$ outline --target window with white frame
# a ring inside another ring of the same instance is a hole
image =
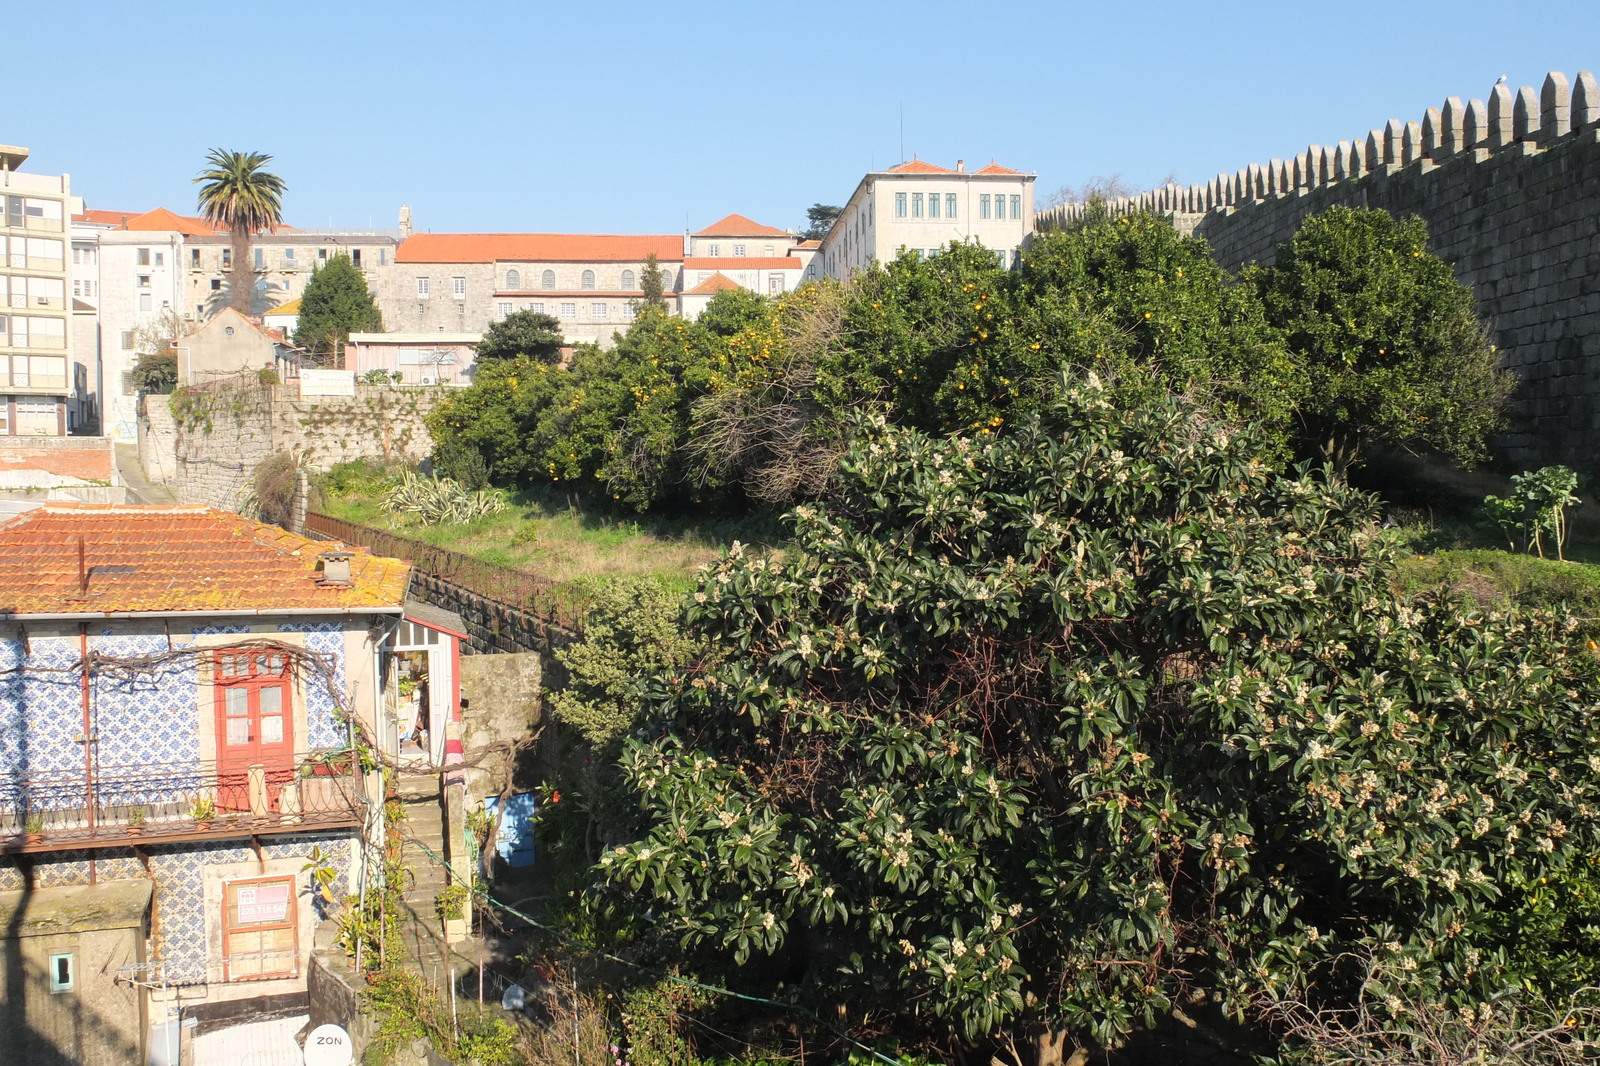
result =
[[[563,302],[559,304],[560,311],[559,316],[564,319],[572,319],[576,317],[575,302]]]
[[[952,219],[957,218],[957,207],[958,201],[957,194],[953,193],[945,193],[945,217]]]
[[[542,302],[531,302],[526,305],[526,309],[541,314],[545,312],[545,304]]]
[[[591,304],[591,319],[598,321],[605,321],[608,317],[608,305],[603,302],[595,302]]]
[[[142,247],[136,249],[136,266],[149,266],[151,263],[151,249]]]
[[[1020,220],[1022,217],[1022,197],[1018,194],[1013,194],[1009,196],[1011,212],[1010,216],[1012,220]]]
[[[990,196],[982,193],[979,197],[979,219],[987,219],[990,217]]]
[[[768,276],[769,294],[774,295],[782,294],[785,290],[785,279],[782,274],[774,273]]]
[[[594,271],[590,269],[586,269],[581,273],[580,286],[583,290],[589,291],[596,289],[596,276]]]
[[[155,267],[162,267],[164,264],[164,254],[161,252],[156,252],[153,257]]]
[[[630,269],[626,269],[622,271],[620,281],[620,288],[625,291],[633,291],[636,287],[636,277],[634,272]]]
[[[503,301],[498,303],[498,313],[503,318],[513,313],[514,307],[513,303],[508,301]]]
[[[542,272],[541,279],[541,287],[545,290],[554,290],[556,287],[556,274],[552,269],[547,269]]]
[[[520,272],[515,269],[510,269],[506,272],[505,281],[505,288],[509,291],[514,291],[520,288],[521,284]]]
[[[707,254],[712,257],[720,256],[720,244],[710,244],[707,249]]]
[[[454,277],[452,280],[452,294],[454,299],[461,300],[465,299],[467,290],[465,277]]]
[[[419,300],[424,300],[429,298],[430,294],[430,279],[426,277],[418,277],[416,280],[416,295]]]
[[[899,218],[903,218],[907,217],[907,194],[904,192],[895,192],[895,217]]]
[[[736,257],[744,257],[746,254],[746,246],[742,244],[735,244],[733,247],[733,255]]]
[[[928,196],[928,218],[939,218],[941,213],[940,209],[941,203],[941,197],[939,193],[930,193]]]
[[[915,192],[911,194],[911,210],[913,218],[920,218],[924,216],[924,194],[920,192]]]

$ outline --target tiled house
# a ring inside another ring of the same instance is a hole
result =
[[[317,925],[327,916],[305,868],[315,849],[337,873],[336,894],[357,891],[374,782],[350,757],[353,740],[374,734],[385,711],[379,652],[401,626],[409,574],[406,563],[301,537],[225,512],[202,507],[114,507],[46,504],[0,524],[0,916],[0,1040],[24,1061],[139,1062],[180,1043],[197,1012],[213,1027],[281,1012],[304,997],[306,963]]]

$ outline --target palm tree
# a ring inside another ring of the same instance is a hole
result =
[[[252,314],[255,288],[249,255],[252,234],[264,230],[271,233],[282,223],[281,198],[285,185],[281,178],[263,168],[274,157],[261,153],[231,152],[215,148],[207,156],[208,167],[193,180],[202,186],[198,197],[199,207],[207,221],[217,226],[227,226],[231,231],[232,280],[230,285],[231,307],[245,315]]]

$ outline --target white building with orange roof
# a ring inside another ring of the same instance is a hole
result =
[[[703,229],[688,235],[684,268],[685,296],[690,295],[718,274],[740,287],[767,295],[777,295],[795,289],[815,249],[805,248],[797,234],[759,223],[735,212]],[[680,301],[680,313],[689,318],[696,317],[703,306],[691,307],[698,301]]]
[[[803,273],[806,279],[829,277],[847,279],[875,261],[888,262],[907,249],[931,255],[954,241],[978,243],[1005,255],[1008,264],[1032,232],[1034,175],[994,164],[969,172],[961,160],[951,169],[915,159],[864,176]]]

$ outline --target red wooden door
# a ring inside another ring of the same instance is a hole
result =
[[[289,665],[286,655],[276,652],[218,652],[215,676],[218,766],[218,807],[225,810],[252,810],[250,772],[258,767],[264,794],[259,798],[267,811],[277,811],[280,789],[293,779],[294,726]]]

